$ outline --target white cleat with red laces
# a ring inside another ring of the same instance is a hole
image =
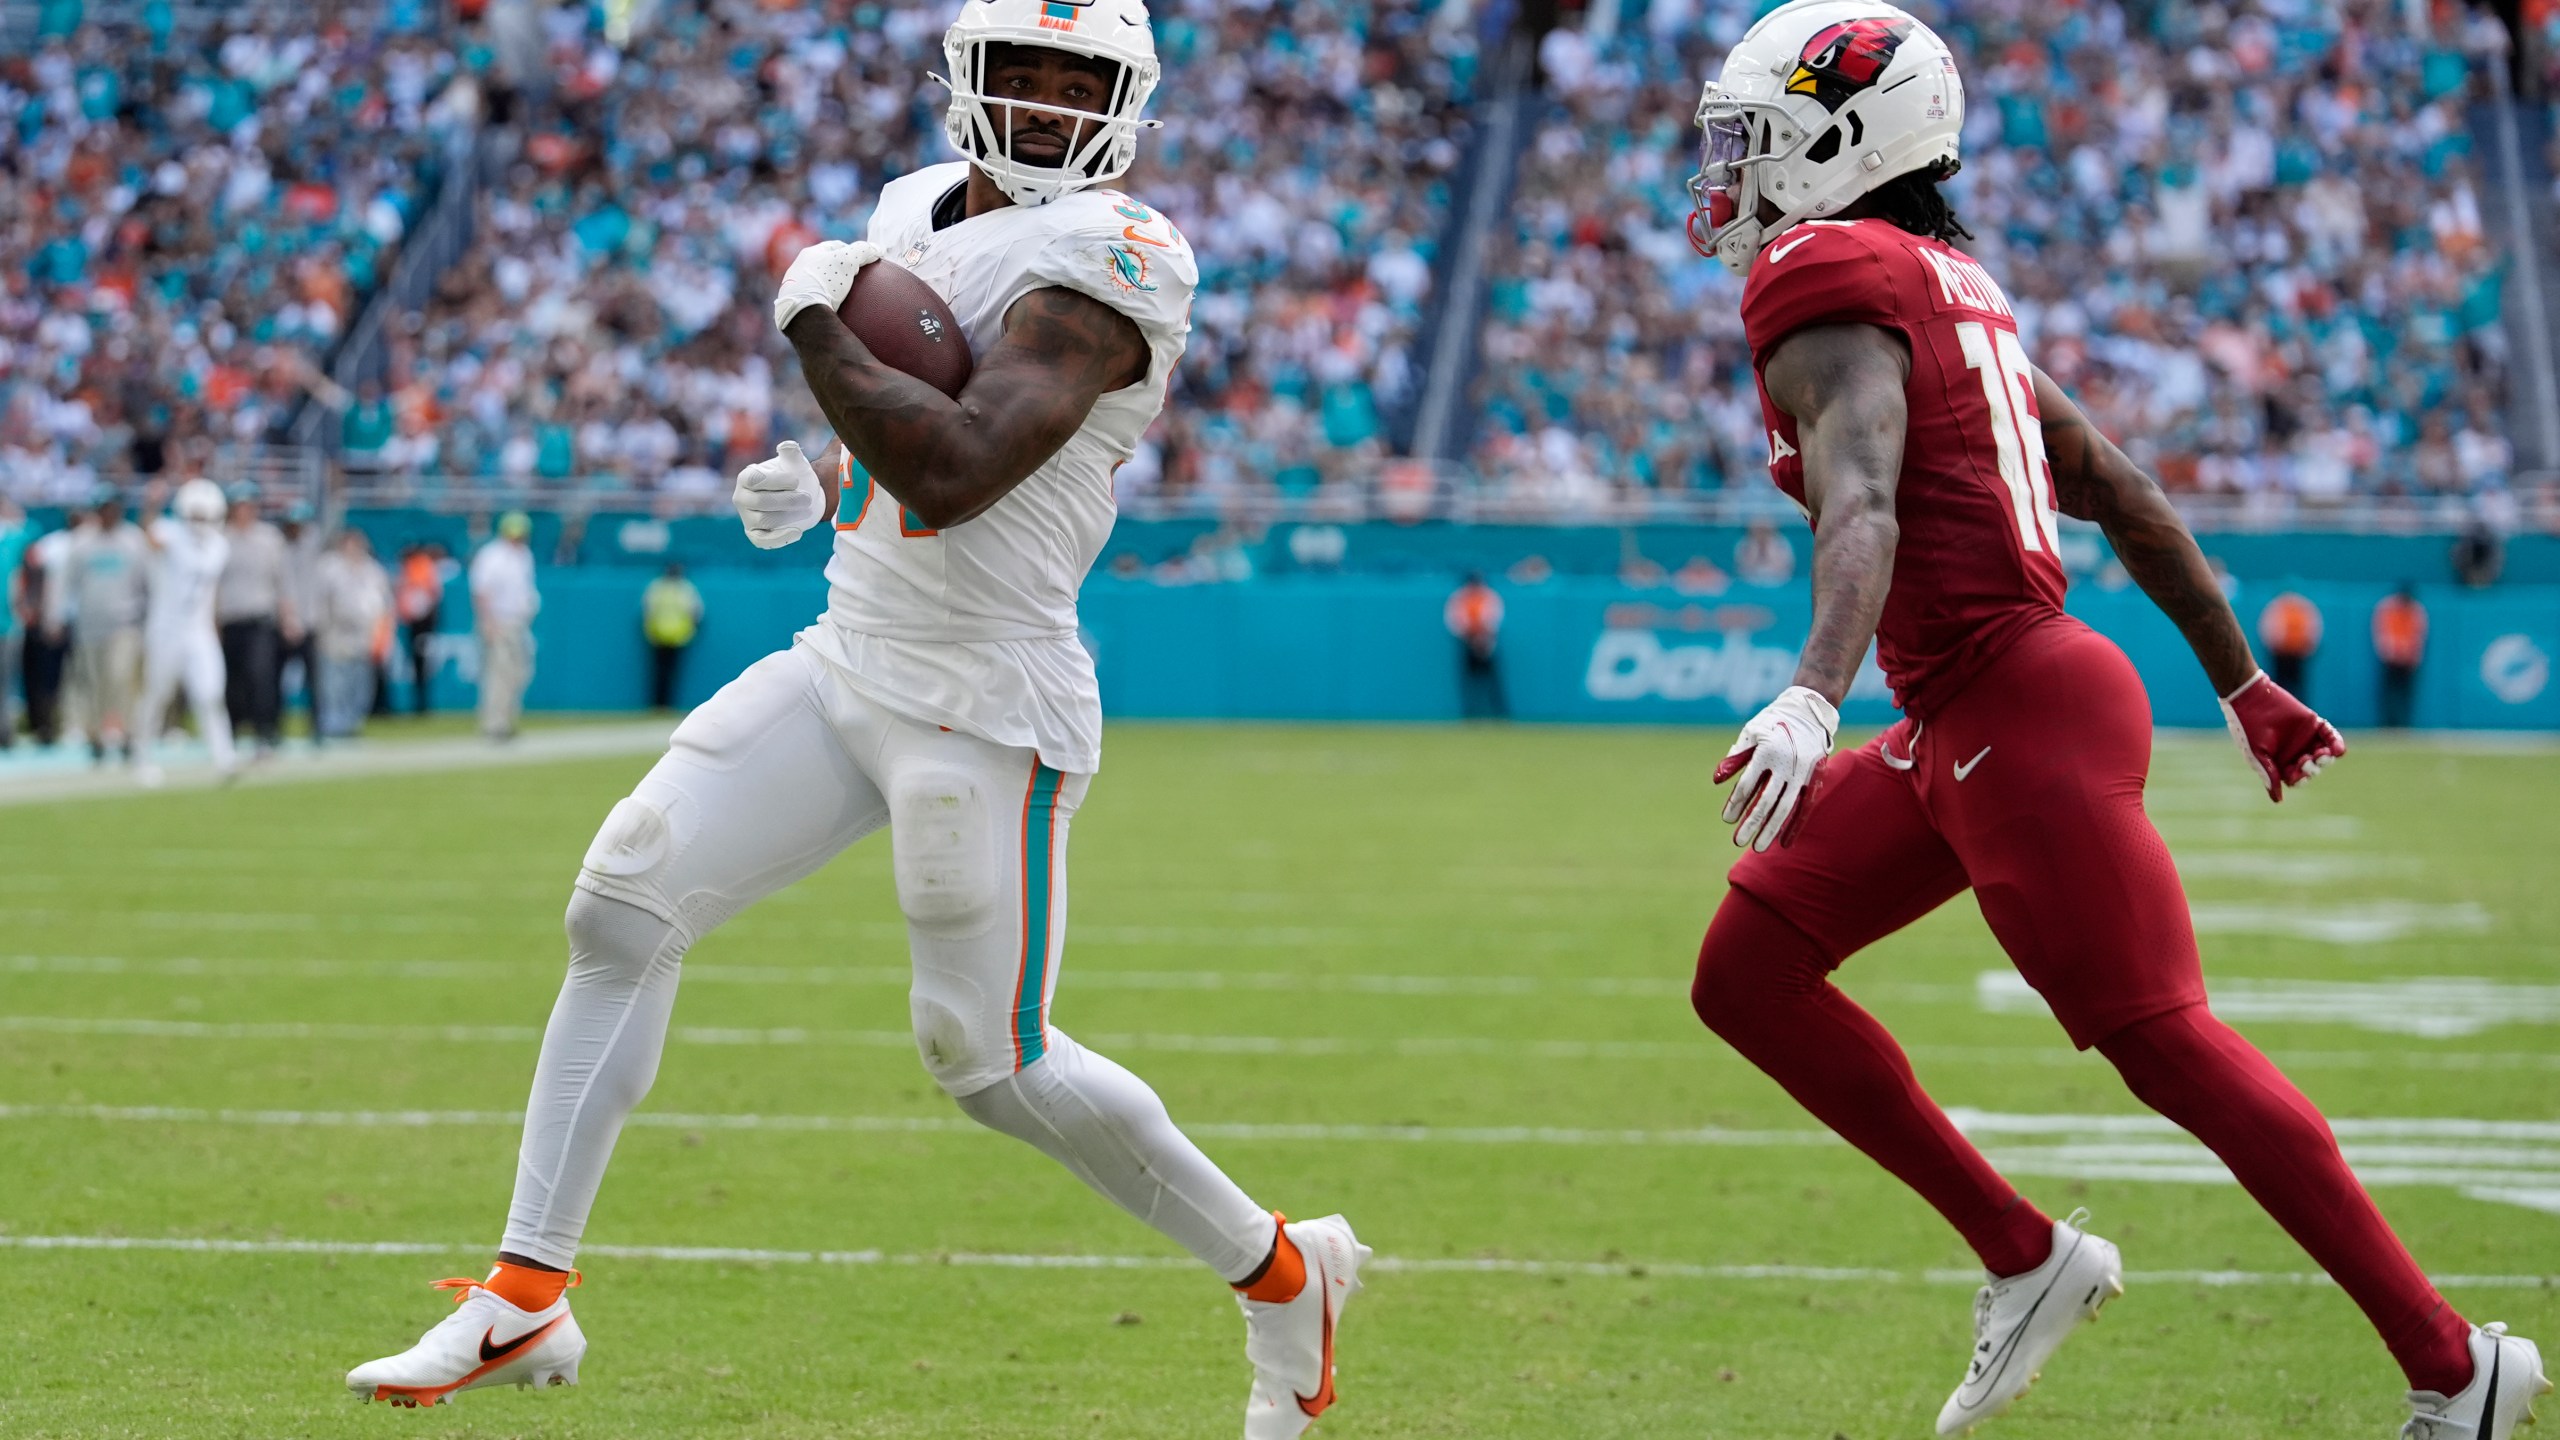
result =
[[[500,1385],[540,1388],[577,1383],[577,1369],[586,1347],[584,1336],[570,1311],[565,1291],[550,1305],[534,1312],[518,1308],[475,1279],[457,1278],[435,1282],[437,1288],[458,1291],[455,1310],[403,1353],[365,1363],[347,1374],[348,1389],[361,1399],[415,1407],[445,1403],[461,1391]]]
[[[1248,1323],[1247,1354],[1255,1369],[1244,1425],[1244,1440],[1296,1440],[1334,1401],[1335,1335],[1344,1306],[1360,1289],[1359,1269],[1373,1251],[1358,1242],[1346,1220],[1337,1215],[1282,1226],[1304,1260],[1306,1280],[1293,1300],[1269,1302],[1237,1297]]]

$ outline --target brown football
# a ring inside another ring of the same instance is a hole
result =
[[[849,329],[884,364],[914,377],[955,398],[966,384],[974,366],[968,342],[952,312],[934,288],[905,267],[882,259],[862,267],[838,312]]]

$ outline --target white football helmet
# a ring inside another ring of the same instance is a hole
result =
[[[1881,0],[1795,0],[1765,15],[1730,52],[1719,77],[1705,85],[1695,121],[1704,129],[1699,173],[1690,180],[1692,244],[1746,276],[1765,241],[1805,219],[1832,215],[1893,177],[1944,163],[1953,174],[1964,117],[1964,94],[1953,56],[1941,38],[1909,13]],[[1763,199],[1778,209],[1779,217],[1765,226],[1758,216]]]
[[[943,41],[950,77],[940,77],[952,93],[945,120],[947,138],[1017,204],[1038,205],[1124,175],[1135,160],[1137,131],[1157,124],[1140,117],[1162,73],[1144,0],[967,0]],[[1099,114],[1005,100],[987,93],[992,48],[1007,43],[1056,49],[1100,59],[1118,67],[1109,102]],[[1011,156],[1011,123],[998,123],[991,111],[1029,108],[1084,123],[1091,132],[1056,165],[1038,165]]]
[[[223,522],[229,507],[222,489],[208,478],[194,478],[185,482],[176,491],[172,508],[180,520],[195,525],[218,526]]]

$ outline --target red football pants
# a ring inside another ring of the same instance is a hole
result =
[[[1930,1201],[1998,1275],[2032,1269],[2049,1252],[2050,1221],[2003,1180],[1922,1089],[1893,1037],[1827,979],[1846,957],[1971,887],[1996,939],[2082,1048],[2098,1047],[2142,1101],[2197,1136],[2368,1315],[2416,1387],[2452,1393],[2470,1382],[2466,1324],[2432,1288],[2351,1172],[2319,1112],[2264,1056],[2208,1013],[2186,900],[2166,847],[2141,806],[2152,732],[2147,697],[2120,650],[2074,621],[2031,630],[1926,722],[1907,721],[1827,764],[1790,846],[1744,856],[1701,950],[1692,1001],[1702,1020],[1837,1132]]]

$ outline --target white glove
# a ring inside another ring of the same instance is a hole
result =
[[[1838,711],[1825,697],[1807,687],[1791,686],[1744,725],[1737,740],[1714,773],[1714,782],[1737,781],[1721,815],[1725,823],[1737,823],[1735,845],[1765,851],[1781,839],[1818,766],[1829,755],[1838,727]]]
[[[841,306],[861,268],[884,257],[883,248],[870,242],[823,241],[800,250],[780,283],[772,310],[777,328],[786,332],[791,321],[805,308],[816,305],[832,310]]]
[[[824,496],[820,479],[795,440],[783,440],[772,458],[747,466],[739,472],[732,498],[750,541],[760,549],[778,548],[796,542],[807,529],[817,524],[824,514]]]

